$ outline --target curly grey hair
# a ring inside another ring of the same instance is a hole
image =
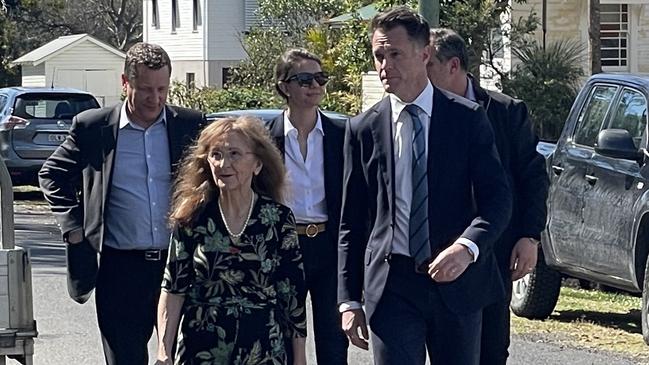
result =
[[[161,46],[154,44],[142,42],[134,44],[127,52],[124,67],[124,73],[129,80],[136,80],[138,75],[137,69],[137,65],[143,65],[152,70],[158,70],[168,65],[169,72],[171,75],[171,61],[166,51]]]

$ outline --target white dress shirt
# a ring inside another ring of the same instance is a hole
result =
[[[320,115],[318,111],[316,125],[309,133],[307,137],[307,155],[305,160],[301,154],[298,139],[298,132],[289,119],[288,115],[284,112],[285,153],[284,151],[285,165],[287,170],[289,191],[287,199],[287,205],[293,212],[297,223],[302,224],[326,222],[328,218],[325,195],[324,166],[324,158],[323,147],[324,133]]]
[[[408,104],[403,102],[394,94],[389,95],[391,105],[392,115],[394,146],[394,160],[395,176],[400,176],[395,181],[395,226],[392,247],[392,253],[410,256],[409,249],[409,220],[412,196],[412,183],[411,179],[412,171],[412,139],[413,123],[409,113],[403,111]],[[434,89],[429,81],[426,87],[412,103],[419,107],[419,117],[422,123],[425,135],[425,156],[428,157],[428,141],[430,125],[430,119],[432,115]],[[471,252],[475,262],[479,254],[479,248],[475,243],[468,239],[460,237],[456,242],[466,246]]]

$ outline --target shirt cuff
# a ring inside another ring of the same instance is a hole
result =
[[[478,258],[479,254],[479,249],[477,245],[472,241],[466,238],[462,237],[461,237],[456,240],[456,243],[458,243],[464,246],[470,251],[473,256],[473,262],[476,262]]]
[[[359,302],[353,301],[349,301],[351,302],[343,302],[343,303],[339,305],[339,312],[341,313],[352,310],[358,309],[362,309],[362,304]]]

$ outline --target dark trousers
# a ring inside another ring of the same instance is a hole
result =
[[[148,352],[147,345],[152,335],[156,320],[156,312],[163,272],[166,262],[166,250],[161,253],[159,260],[151,260],[156,255],[149,255],[148,260],[145,256],[145,251],[134,250],[130,251],[113,249],[104,245],[101,255],[95,295],[98,323],[101,334],[106,363],[110,365],[148,365]]]
[[[311,238],[300,235],[299,240],[302,250],[305,273],[306,287],[310,295],[313,317],[314,339],[315,343],[317,363],[323,365],[347,365],[348,340],[341,328],[341,316],[337,307],[337,241],[325,232]],[[289,364],[292,364],[292,351],[289,343]]]
[[[374,361],[376,365],[417,365],[425,363],[427,351],[433,365],[466,365],[479,364],[480,342],[481,311],[464,314],[458,314],[449,309],[442,300],[437,286],[429,276],[415,273],[413,259],[404,256],[392,255],[387,281],[383,294],[369,323],[371,332]]]
[[[510,312],[509,307],[512,291],[511,274],[507,268],[505,274],[501,269],[501,275],[503,275],[504,286],[507,294],[506,300],[494,303],[488,306],[483,309],[480,365],[506,365],[509,354],[508,349],[510,345]]]

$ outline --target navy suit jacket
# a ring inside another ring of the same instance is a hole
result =
[[[320,113],[321,121],[324,134],[323,143],[325,196],[326,202],[328,219],[325,231],[331,239],[329,240],[334,246],[337,242],[340,216],[342,193],[341,187],[342,181],[343,155],[343,148],[345,129],[345,125],[337,120],[333,120]],[[285,152],[284,115],[283,113],[266,124],[268,129],[283,157]]]
[[[480,253],[477,262],[470,264],[466,271],[455,281],[438,285],[445,304],[457,314],[473,312],[490,303],[504,298],[504,291],[493,253],[493,245],[509,221],[511,210],[511,193],[494,145],[493,133],[484,111],[479,105],[435,88],[428,146],[429,227],[431,246],[445,248],[461,236],[471,240],[479,247]],[[395,182],[393,155],[393,138],[390,100],[386,97],[367,111],[351,119],[346,129],[342,211],[339,244],[339,279],[338,302],[364,301],[369,320],[382,296],[390,266],[388,258],[391,253],[395,220]]]

